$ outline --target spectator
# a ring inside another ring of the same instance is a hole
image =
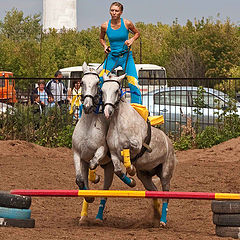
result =
[[[32,109],[33,117],[33,121],[35,129],[35,130],[39,128],[40,120],[41,120],[42,110],[42,104],[40,102],[40,98],[38,94],[34,93],[33,96],[33,102]]]
[[[75,118],[78,119],[79,111],[79,107],[81,103],[80,101],[81,93],[81,89],[80,85],[81,81],[79,78],[78,80],[74,80],[73,85],[73,89],[70,88],[68,91],[68,101],[71,103],[70,114],[73,113]]]
[[[47,88],[54,97],[54,101],[60,106],[64,104],[66,104],[67,95],[67,91],[65,86],[62,80],[63,76],[60,70],[55,73],[55,79],[50,80],[47,84],[46,86]]]
[[[46,106],[48,102],[48,97],[49,91],[46,87],[45,85],[45,81],[44,80],[40,80],[38,86],[39,87],[37,87],[33,90],[33,94],[35,94],[39,95],[40,99],[40,102],[42,106]],[[32,94],[31,100],[32,104],[34,102],[33,97],[33,96]]]
[[[52,94],[49,94],[48,97],[48,102],[47,107],[50,108],[54,107],[55,106],[54,97]]]

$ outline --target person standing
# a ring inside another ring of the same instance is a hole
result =
[[[126,19],[121,18],[123,11],[123,5],[118,2],[113,2],[110,7],[110,11],[111,19],[101,25],[100,42],[104,49],[104,51],[108,56],[104,63],[103,70],[100,75],[100,77],[104,74],[104,70],[107,73],[113,70],[113,68],[120,66],[124,69],[127,76],[128,83],[131,93],[131,103],[135,103],[142,104],[140,88],[138,82],[138,78],[136,69],[133,57],[130,48],[134,41],[138,39],[140,35],[139,31],[137,29],[131,21]],[[107,46],[105,39],[106,33],[110,43],[110,47]],[[132,38],[129,39],[129,30],[134,34]]]
[[[73,85],[73,89],[70,88],[68,91],[68,98],[67,98],[71,105],[70,110],[70,114],[73,113],[74,113],[74,116],[77,120],[79,117],[79,110],[81,103],[80,101],[81,97],[81,80],[79,79],[75,80],[74,79]]]
[[[63,106],[61,105],[66,104],[67,98],[67,90],[62,80],[63,76],[61,71],[57,71],[54,76],[55,76],[55,79],[50,80],[47,84],[46,87],[54,97],[54,101],[60,106]]]
[[[45,81],[44,80],[40,80],[38,85],[39,86],[35,88],[32,93],[31,99],[32,103],[34,102],[33,95],[34,94],[38,94],[39,96],[41,105],[44,107],[48,104],[48,97],[49,91],[46,87],[45,85]]]
[[[32,107],[33,118],[33,122],[35,130],[37,130],[39,128],[40,124],[41,117],[43,112],[42,107],[42,105],[40,101],[40,96],[38,94],[34,93],[32,97],[33,99],[33,103],[31,107]]]

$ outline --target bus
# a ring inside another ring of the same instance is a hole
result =
[[[166,70],[164,67],[152,64],[135,64],[139,80],[140,92],[141,90],[142,95],[160,88],[167,87]],[[70,67],[59,69],[62,73],[64,78],[76,78],[81,79],[83,76],[82,66],[73,66],[75,67]],[[122,68],[118,66],[115,70],[115,73],[119,76],[123,74],[124,73]],[[101,65],[98,63],[89,63],[88,66],[92,68],[96,69]],[[65,81],[67,88],[72,88],[73,81],[67,80]],[[130,91],[129,90],[127,86],[127,80],[125,80],[123,84],[123,87],[126,91]],[[125,96],[129,97],[129,93]]]
[[[11,72],[4,71],[0,71],[0,102],[12,103],[16,103],[17,102],[15,86],[15,81],[13,78],[13,73]]]

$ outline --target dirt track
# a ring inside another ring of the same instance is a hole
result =
[[[215,227],[212,222],[211,202],[207,200],[170,200],[167,229],[152,228],[152,203],[150,199],[108,199],[105,211],[103,224],[95,223],[95,217],[99,203],[99,198],[89,207],[89,224],[84,226],[78,225],[82,202],[82,198],[47,198],[33,197],[32,202],[32,216],[36,221],[35,229],[0,228],[0,239],[10,240],[15,239],[21,240],[26,239],[96,239],[162,239],[167,240],[186,239],[203,240],[224,239],[215,236]],[[71,149],[61,148],[51,149],[20,141],[0,141],[0,148],[1,190],[7,191],[18,188],[41,189],[77,189],[75,183],[75,174]],[[233,192],[240,193],[240,137],[221,144],[210,149],[200,150],[191,150],[177,153],[178,163],[171,185],[171,191]],[[112,189],[129,189],[125,186],[115,177]],[[144,190],[141,184],[138,180],[134,190]],[[103,181],[92,188],[100,189]],[[103,173],[101,167],[97,171],[102,177]]]

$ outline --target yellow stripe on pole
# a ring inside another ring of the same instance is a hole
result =
[[[125,198],[123,197],[141,198],[145,198],[145,191],[127,191],[109,190],[79,190],[78,192],[78,196],[83,197],[121,197]]]
[[[240,200],[240,194],[223,193],[215,193],[215,199],[218,200]]]

